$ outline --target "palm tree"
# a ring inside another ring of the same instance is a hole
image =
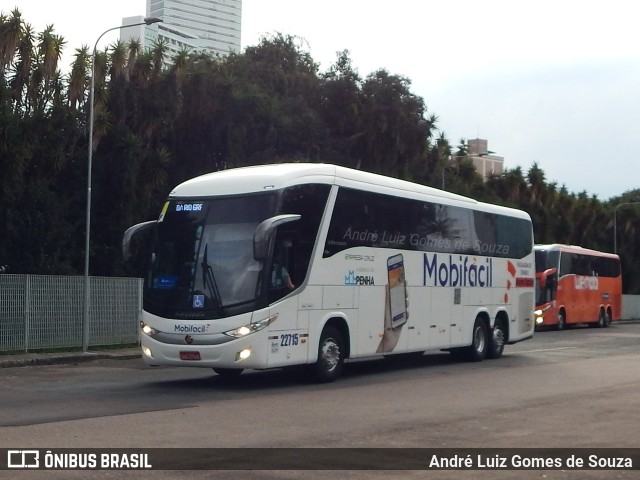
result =
[[[165,63],[165,59],[168,54],[169,49],[167,40],[163,38],[155,41],[151,48],[152,62],[153,67],[152,72],[153,76],[157,78],[162,70]]]
[[[530,201],[532,205],[538,206],[542,206],[542,202],[546,186],[544,173],[537,163],[534,163],[532,167],[528,170],[527,178],[530,188],[529,192],[530,194]]]
[[[520,206],[526,191],[527,185],[520,166],[514,169],[506,170],[503,176],[505,183],[505,189],[506,201],[513,205]]]
[[[108,66],[108,57],[106,52],[95,51],[93,60],[94,88],[93,121],[94,121],[93,140],[93,151],[96,152],[101,139],[105,136],[112,124],[112,119],[110,114],[107,109],[108,90],[106,85]]]
[[[33,67],[30,71],[30,76],[27,87],[27,96],[30,108],[42,112],[48,107],[50,107],[53,100],[54,90],[51,85],[57,74],[57,63],[61,56],[63,46],[65,42],[63,38],[53,33],[53,26],[49,24],[43,32],[38,35],[37,53]],[[28,44],[24,46],[28,50],[31,45]]]
[[[56,72],[58,63],[61,57],[63,48],[66,42],[61,36],[54,34],[53,29],[53,25],[48,25],[45,29],[39,36],[38,52],[42,62],[44,79],[45,81],[45,91],[48,87],[48,84]]]
[[[170,72],[176,79],[177,84],[180,85],[183,79],[187,74],[191,64],[190,57],[190,53],[188,49],[182,48],[173,58],[172,64],[170,68]]]
[[[30,79],[33,60],[35,56],[33,42],[34,38],[33,31],[30,25],[25,25],[23,32],[17,47],[17,54],[14,69],[14,76],[11,82],[11,89],[14,102],[14,111],[17,115],[21,113],[28,114],[27,110],[23,107],[27,105],[26,96],[26,92]]]
[[[146,88],[150,80],[153,69],[152,53],[149,51],[136,54],[133,63],[131,62],[132,58],[130,55],[129,71],[130,79],[137,87]]]
[[[13,62],[15,53],[23,34],[23,29],[20,11],[16,7],[11,13],[10,17],[0,13],[0,77],[4,77],[6,69]]]
[[[439,132],[439,136],[435,139],[435,143],[428,153],[427,171],[425,173],[426,183],[444,189],[446,186],[446,176],[447,170],[450,165],[451,156],[452,152],[451,145],[444,132]]]
[[[111,78],[116,80],[122,78],[125,74],[127,63],[127,48],[123,41],[118,40],[112,47],[110,56],[111,62]]]
[[[125,75],[128,82],[131,78],[131,73],[135,70],[137,58],[141,51],[141,42],[137,39],[132,39],[128,45],[128,58],[126,66]]]
[[[564,184],[557,192],[556,208],[555,211],[559,218],[557,218],[558,222],[555,231],[555,238],[554,242],[561,243],[571,243],[571,236],[575,228],[575,217],[570,214],[576,199],[568,191]]]
[[[79,110],[81,105],[85,103],[87,87],[89,80],[91,59],[88,46],[85,45],[76,50],[75,59],[72,65],[70,77],[69,76],[68,93],[69,103],[72,109]]]

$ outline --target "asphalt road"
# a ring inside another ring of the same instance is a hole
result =
[[[383,360],[349,362],[341,379],[333,384],[319,385],[307,382],[300,370],[249,371],[231,382],[206,369],[147,368],[140,359],[91,361],[78,364],[38,366],[0,369],[0,448],[5,448],[292,447],[460,448],[560,448],[640,448],[640,421],[637,409],[640,390],[640,324],[619,324],[607,329],[578,328],[559,332],[540,332],[531,340],[506,348],[503,358],[474,364],[453,362],[447,353],[435,353],[403,365]],[[561,479],[640,478],[640,471],[570,471],[566,470],[494,471],[303,472],[285,471],[178,472],[174,471],[134,472],[16,472],[6,478],[352,478],[534,478]]]

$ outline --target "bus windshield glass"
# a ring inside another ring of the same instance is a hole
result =
[[[543,305],[555,299],[558,274],[557,270],[549,277],[543,280],[541,275],[549,269],[558,267],[560,252],[556,250],[550,250],[535,248],[535,262],[537,277],[536,275],[535,290],[536,306]],[[542,285],[544,282],[544,289]]]
[[[157,235],[151,258],[151,266],[146,279],[144,297],[146,310],[160,316],[171,316],[179,318],[217,318],[225,316],[225,309],[245,304],[250,311],[253,302],[261,294],[261,263],[253,258],[253,235],[258,225],[264,220],[274,215],[278,197],[272,193],[202,199],[171,199],[166,203],[157,225]]]

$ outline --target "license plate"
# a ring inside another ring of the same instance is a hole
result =
[[[180,359],[183,360],[191,360],[189,361],[201,360],[200,353],[197,351],[181,351],[180,354]]]

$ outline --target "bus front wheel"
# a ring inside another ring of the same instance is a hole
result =
[[[312,373],[316,381],[324,383],[333,382],[341,375],[343,367],[345,354],[345,348],[343,339],[341,334],[335,327],[327,326],[323,330],[319,344],[318,351],[318,358],[315,364],[312,365]]]
[[[566,325],[566,321],[563,313],[562,312],[558,314],[556,329],[558,330],[562,330],[564,329]]]

